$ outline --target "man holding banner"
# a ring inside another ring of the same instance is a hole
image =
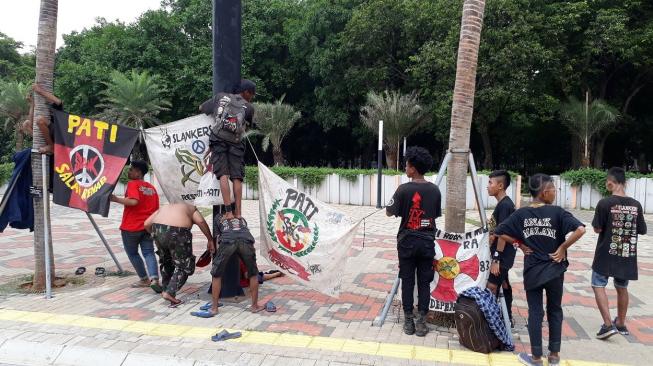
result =
[[[410,335],[415,334],[421,337],[425,336],[428,332],[425,319],[429,309],[430,297],[430,285],[434,277],[433,261],[435,256],[435,219],[441,216],[441,195],[437,186],[425,180],[423,175],[432,167],[433,161],[427,150],[419,147],[410,147],[406,153],[406,174],[413,181],[401,185],[394,194],[392,199],[386,208],[387,215],[401,217],[401,223],[397,237],[397,246],[399,261],[399,275],[402,285],[402,301],[405,318],[403,329],[406,334]],[[415,323],[414,315],[413,295],[417,273],[418,303],[418,315]]]

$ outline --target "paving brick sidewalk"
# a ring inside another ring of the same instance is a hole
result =
[[[371,327],[371,322],[378,314],[397,272],[396,245],[395,235],[399,222],[380,213],[366,220],[364,235],[362,225],[342,273],[344,286],[340,298],[332,299],[303,287],[286,278],[275,279],[261,286],[261,301],[273,300],[279,309],[277,313],[250,314],[246,309],[247,302],[227,303],[218,317],[208,320],[191,317],[188,313],[210,298],[206,293],[210,276],[207,269],[199,269],[189,280],[180,295],[187,303],[176,309],[169,309],[163,300],[148,290],[129,288],[136,277],[96,277],[92,274],[96,266],[105,266],[110,272],[116,269],[86,217],[78,211],[53,205],[52,226],[57,274],[70,274],[79,266],[87,266],[86,285],[57,291],[54,299],[45,300],[39,295],[0,295],[0,308],[46,312],[183,325],[310,335],[432,347],[455,350],[460,349],[454,330],[436,328],[425,338],[405,336],[396,321],[398,308],[394,308],[385,325],[380,328]],[[567,274],[563,302],[566,316],[563,331],[563,357],[591,361],[637,364],[653,355],[653,313],[647,305],[653,303],[651,288],[653,283],[653,237],[642,237],[639,246],[640,280],[631,284],[631,307],[628,324],[632,334],[628,337],[616,336],[607,341],[594,340],[593,336],[601,322],[589,284],[590,270],[596,235],[590,232],[570,252],[571,265]],[[31,272],[33,265],[32,254],[33,238],[30,233],[8,229],[0,238],[0,283]],[[517,325],[514,331],[518,350],[528,350],[528,336],[525,328],[526,306],[521,279],[522,260],[519,255],[511,278],[515,291],[514,311]],[[113,206],[109,218],[95,218],[125,269],[132,269],[122,247],[118,228],[122,208]],[[178,339],[159,340],[150,336],[131,336],[128,341],[118,334],[114,340],[118,347],[164,344],[173,347],[186,341]],[[28,329],[26,333],[69,334],[71,329],[44,325],[27,327],[11,322],[3,324],[12,329]],[[253,233],[258,235],[259,226],[257,201],[244,201],[244,211]],[[338,358],[333,355],[312,352],[326,360],[358,364],[393,363],[389,360],[362,361],[351,355]],[[342,210],[357,219],[375,211],[372,207],[339,206]],[[201,253],[206,245],[198,231],[194,245],[196,254]],[[613,288],[609,293],[613,308],[617,305]],[[265,355],[275,356],[274,349],[264,347]],[[86,331],[92,338],[99,332]],[[469,216],[477,219],[478,215],[470,211]]]

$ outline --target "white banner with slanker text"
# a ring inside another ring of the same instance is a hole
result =
[[[183,119],[175,122],[150,128],[144,131],[146,145],[154,173],[168,201],[174,203],[184,202],[198,206],[208,206],[224,204],[218,181],[212,171],[210,160],[209,138],[213,121],[212,117],[202,114]],[[233,189],[231,189],[231,196],[233,202]]]

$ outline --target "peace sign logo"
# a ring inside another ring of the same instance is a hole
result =
[[[103,172],[104,166],[104,161],[101,153],[94,147],[87,145],[81,145],[76,147],[71,151],[69,156],[73,167],[73,174],[77,183],[82,187],[86,188],[90,187],[99,180]]]
[[[199,155],[203,154],[205,152],[206,148],[206,146],[204,142],[200,140],[195,140],[194,142],[193,140],[191,147],[194,152]]]

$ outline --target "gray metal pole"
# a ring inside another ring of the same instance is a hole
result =
[[[119,273],[123,273],[123,269],[117,259],[110,247],[106,239],[92,216],[87,212],[86,214],[92,225],[99,236],[102,242],[112,258],[116,265]]]
[[[391,290],[387,298],[383,308],[381,314],[375,318],[372,324],[374,326],[381,327],[384,323],[390,308],[392,300],[397,292],[400,283],[400,279],[401,278],[397,277],[394,282]]]
[[[379,121],[378,142],[377,167],[378,168],[377,183],[377,203],[376,208],[383,208],[381,203],[382,199],[382,163],[383,141],[383,121],[381,120]]]
[[[48,158],[47,154],[42,154],[42,195],[44,211],[44,243],[45,265],[46,287],[46,299],[50,299],[52,296],[52,284],[50,258],[50,230],[48,217],[50,217],[49,212],[49,203],[48,180]]]
[[[487,227],[487,219],[485,213],[484,207],[482,207],[482,202],[480,190],[478,186],[478,178],[474,159],[471,151],[468,156],[469,163],[470,167],[470,172],[472,181],[472,185],[475,193],[475,196],[479,212],[480,219],[483,227]]]

